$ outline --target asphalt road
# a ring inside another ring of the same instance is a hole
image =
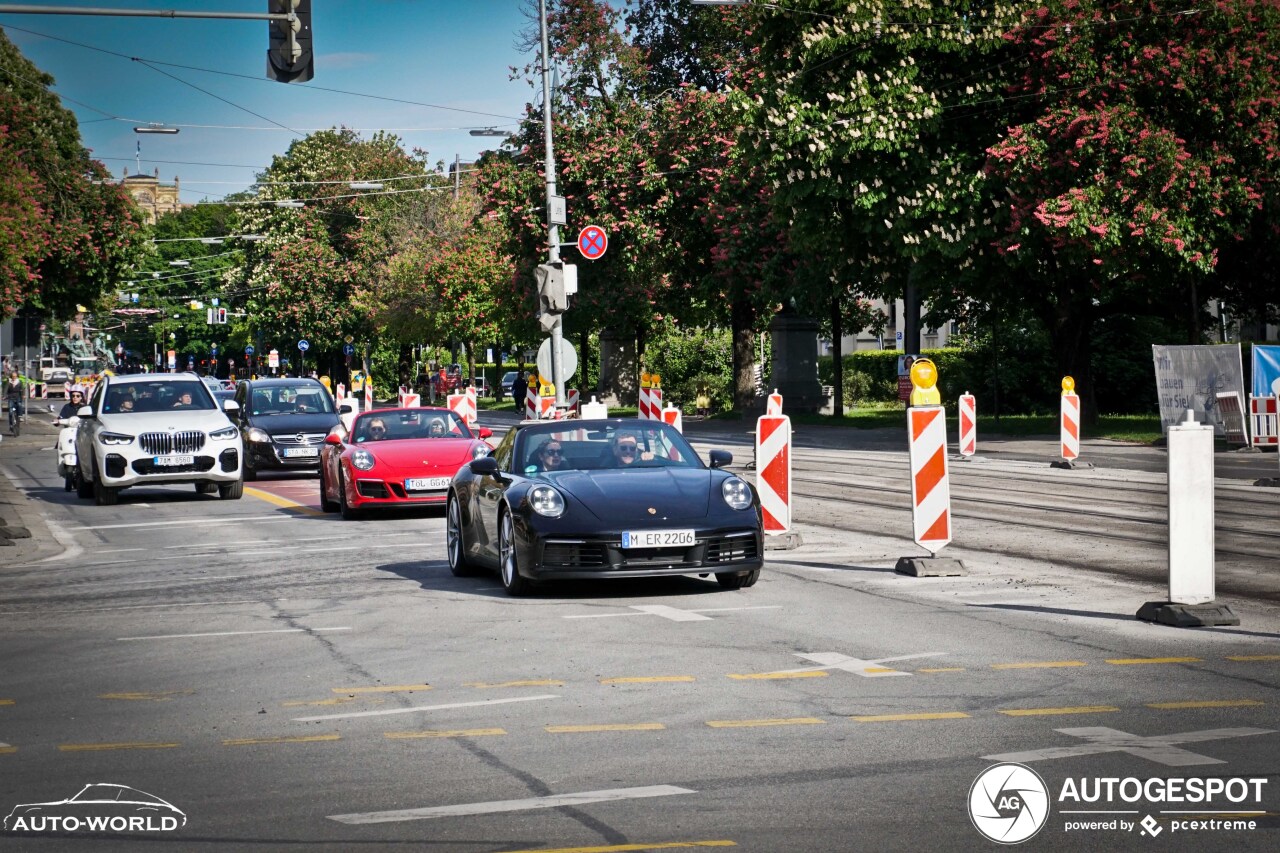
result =
[[[797,429],[795,521],[801,548],[772,551],[758,585],[731,593],[702,578],[559,584],[526,599],[508,599],[493,577],[454,579],[444,560],[444,521],[438,512],[402,513],[350,523],[319,512],[315,478],[263,478],[238,502],[196,495],[190,487],[126,491],[115,508],[78,500],[55,479],[51,430],[0,443],[0,514],[31,527],[33,538],[0,552],[0,817],[19,804],[62,801],[92,782],[125,785],[164,799],[186,817],[178,829],[5,832],[5,849],[587,851],[733,848],[760,852],[998,848],[977,826],[1010,839],[1044,819],[1024,849],[1273,850],[1280,846],[1280,490],[1249,486],[1248,460],[1218,455],[1218,597],[1241,617],[1241,626],[1180,631],[1135,620],[1140,604],[1164,597],[1164,505],[1161,451],[1085,446],[1100,465],[1093,471],[1052,471],[1038,448],[983,449],[985,461],[952,464],[956,541],[943,554],[965,560],[968,578],[909,578],[892,572],[897,557],[922,553],[910,540],[905,455],[891,437]],[[741,464],[751,457],[745,432],[718,425],[689,424],[698,447],[731,446]],[[1207,803],[1155,797],[1162,780],[1221,780],[1224,790]],[[1145,787],[1138,799],[1088,797],[1105,778]],[[987,768],[1014,761],[1037,772],[1048,793],[1007,770],[985,777]],[[1199,828],[1226,819],[1255,828]]]

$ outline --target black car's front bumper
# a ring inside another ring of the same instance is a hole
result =
[[[249,467],[256,471],[267,470],[317,470],[320,464],[319,445],[315,445],[317,455],[296,457],[283,455],[288,448],[275,443],[255,442],[245,441]]]
[[[517,534],[519,565],[533,579],[627,578],[751,571],[762,567],[764,560],[763,534],[759,529],[737,527],[695,531],[695,545],[685,547],[622,549],[621,531],[578,537],[561,533],[543,534],[524,525],[523,536]]]

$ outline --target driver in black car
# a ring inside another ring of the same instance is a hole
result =
[[[632,432],[616,432],[612,438],[611,447],[614,463],[618,467],[629,467],[639,461],[650,461],[655,457],[651,451],[640,451],[639,436]]]

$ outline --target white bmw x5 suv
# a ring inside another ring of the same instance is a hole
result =
[[[77,494],[83,498],[93,497],[98,505],[115,505],[120,490],[134,485],[193,483],[197,493],[207,493],[216,487],[222,499],[240,499],[243,492],[243,444],[238,428],[232,424],[199,377],[190,373],[107,376],[98,384],[89,404],[79,410],[80,422],[76,438],[78,461]],[[236,404],[227,401],[228,410]]]

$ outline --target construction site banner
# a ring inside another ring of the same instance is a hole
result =
[[[1280,346],[1255,344],[1252,348],[1252,395],[1260,397],[1269,396],[1279,393],[1276,383],[1280,381]]]
[[[1194,410],[1196,422],[1213,425],[1216,435],[1224,435],[1223,421],[1217,409],[1217,394],[1225,392],[1235,392],[1245,400],[1241,349],[1239,344],[1213,345],[1152,346],[1158,397],[1163,431],[1183,420],[1187,409]]]

